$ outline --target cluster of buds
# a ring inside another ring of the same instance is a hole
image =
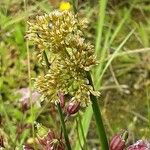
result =
[[[62,139],[56,137],[53,131],[49,130],[43,126],[38,124],[37,127],[37,132],[38,130],[37,136],[38,142],[41,148],[45,150],[64,150],[65,148],[65,146],[62,140]]]
[[[64,150],[65,148],[64,143],[60,140],[62,139],[57,139],[52,131],[48,131],[47,135],[46,135],[43,137],[42,138],[38,137],[38,139],[39,143],[44,150]]]
[[[38,123],[36,123],[37,130],[36,135],[36,137],[33,144],[33,140],[32,142],[30,141],[31,142],[27,141],[28,142],[24,145],[23,146],[23,150],[35,150],[34,148],[36,147],[37,150],[65,150],[65,144],[63,142],[62,138],[59,137],[54,134],[55,133],[46,127]],[[33,145],[34,144],[34,147]]]
[[[70,101],[75,101],[83,106],[87,106],[90,102],[90,94],[95,94],[93,95],[99,96],[99,92],[95,92],[93,88],[89,84],[86,71],[90,71],[93,66],[97,64],[96,59],[94,55],[94,46],[90,43],[85,40],[83,30],[87,27],[87,23],[84,19],[80,19],[78,16],[67,10],[65,11],[60,11],[56,10],[48,14],[41,16],[37,16],[33,22],[29,22],[29,29],[27,33],[27,38],[31,41],[33,41],[36,46],[36,50],[35,50],[38,54],[39,61],[43,60],[43,52],[45,51],[47,55],[48,60],[51,65],[46,74],[39,76],[36,80],[35,85],[37,89],[42,95],[44,99],[49,101],[55,103],[59,101],[58,90],[65,94],[70,95],[71,98]]]
[[[65,110],[65,114],[68,116],[72,115],[78,112],[80,108],[80,103],[75,101],[70,101],[72,102],[69,101],[66,105],[65,99],[65,95],[62,93],[58,93],[59,100],[61,108],[64,108],[66,106]]]
[[[121,134],[117,134],[111,139],[109,147],[109,150],[126,150],[124,149],[129,150],[150,150],[150,143],[147,141],[140,140],[135,143],[134,144],[129,146],[128,148],[126,145],[126,141],[128,137],[128,132],[126,131],[122,132]]]

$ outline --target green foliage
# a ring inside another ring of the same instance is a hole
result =
[[[103,117],[109,138],[116,132],[123,128],[129,128],[130,133],[133,135],[132,140],[138,138],[149,138],[150,111],[149,100],[149,70],[150,72],[149,59],[149,38],[150,32],[149,27],[150,23],[149,16],[149,1],[143,0],[129,1],[131,0],[123,1],[115,0],[111,1],[101,0],[99,4],[97,1],[88,1],[85,3],[80,2],[77,7],[79,12],[79,17],[85,17],[89,20],[88,27],[84,32],[86,38],[91,40],[93,44],[96,44],[96,54],[98,54],[98,65],[92,72],[95,87],[101,91],[100,103]],[[48,1],[36,1],[32,0],[27,4],[25,12],[23,2],[17,0],[7,1],[2,0],[0,3],[0,59],[0,135],[3,135],[5,140],[5,144],[8,149],[22,149],[22,145],[27,142],[33,141],[34,136],[31,132],[31,127],[23,129],[21,133],[17,136],[18,127],[21,124],[28,124],[33,126],[35,120],[41,123],[48,128],[56,128],[60,130],[55,110],[52,109],[56,106],[50,107],[49,102],[41,102],[41,108],[39,108],[33,104],[33,109],[29,108],[26,112],[22,112],[21,108],[20,97],[15,93],[18,89],[29,86],[27,52],[26,38],[25,38],[28,16],[32,20],[35,15],[40,14],[44,12],[49,13],[52,9],[52,7]],[[67,124],[71,132],[69,136],[73,137],[71,143],[75,145],[75,150],[81,149],[87,143],[89,149],[91,149],[97,145],[98,145],[97,134],[95,127],[95,122],[93,123],[91,107],[88,107],[86,111],[82,113],[80,112],[83,131],[79,126],[79,135],[78,135],[75,129],[75,119],[70,119]],[[38,65],[38,60],[35,56],[33,43],[29,43],[31,68],[30,69],[32,78],[36,78],[41,72],[42,65]],[[77,90],[78,84],[73,84],[71,79],[70,87]],[[50,57],[55,58],[48,51],[45,53]],[[31,78],[31,87],[33,87],[33,81]],[[83,132],[86,139],[85,142],[82,132]],[[80,65],[80,61],[78,61],[77,65]],[[97,5],[91,5],[91,2]],[[70,53],[70,49],[66,49]],[[80,142],[76,139],[80,138]]]

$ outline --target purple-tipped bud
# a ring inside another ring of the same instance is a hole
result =
[[[67,109],[67,113],[70,115],[74,114],[79,111],[80,107],[80,103],[78,102],[70,102],[68,105]]]
[[[65,105],[64,94],[60,92],[59,91],[58,96],[60,101],[60,105],[62,109]]]
[[[21,103],[21,111],[24,112],[28,110],[29,108],[29,106],[27,102],[23,101]]]
[[[125,146],[125,143],[128,137],[128,133],[129,132],[125,131],[121,134],[117,134],[111,139],[109,147],[110,147],[110,150],[124,150]]]
[[[132,145],[127,148],[127,150],[150,150],[150,143],[146,141],[140,140],[138,141]]]

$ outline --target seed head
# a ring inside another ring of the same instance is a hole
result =
[[[36,46],[37,57],[43,62],[43,56],[42,58],[43,51],[46,51],[48,58],[50,64],[51,64],[50,68],[46,74],[39,76],[36,80],[35,86],[45,99],[53,103],[59,102],[60,97],[58,96],[58,92],[62,92],[64,95],[67,94],[73,97],[69,100],[75,99],[82,106],[87,106],[90,102],[90,93],[99,96],[99,93],[94,91],[92,87],[89,84],[86,74],[87,71],[90,71],[93,66],[97,64],[96,59],[94,55],[94,47],[91,43],[86,41],[84,35],[84,30],[87,26],[86,19],[79,19],[78,15],[74,15],[71,11],[60,11],[56,10],[48,14],[41,16],[37,16],[33,23],[29,22],[29,28],[27,34],[27,38],[32,41],[33,41]]]

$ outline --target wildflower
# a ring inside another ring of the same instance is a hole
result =
[[[40,146],[45,150],[65,150],[65,148],[64,144],[61,139],[57,138],[54,133],[53,131],[49,130],[43,126],[42,125],[38,125],[38,131],[37,136],[39,143]]]
[[[70,101],[74,100],[82,106],[87,106],[90,102],[90,94],[94,95],[99,96],[99,92],[94,91],[93,87],[89,85],[89,81],[88,81],[86,72],[91,70],[92,67],[97,64],[96,59],[94,55],[94,46],[89,42],[85,41],[83,30],[87,27],[85,19],[78,18],[78,15],[75,15],[71,12],[66,10],[64,11],[59,11],[57,10],[50,13],[51,14],[46,14],[42,16],[37,16],[33,23],[29,22],[29,29],[27,33],[27,38],[32,41],[33,41],[36,46],[36,50],[39,61],[42,61],[42,64],[45,65],[43,62],[43,51],[46,51],[49,61],[51,65],[46,74],[40,76],[36,79],[35,86],[40,93],[44,99],[50,102],[55,103],[60,101],[60,98],[57,92],[61,92],[65,95],[71,96]]]
[[[132,145],[127,148],[127,150],[150,150],[150,143],[147,141],[140,140],[138,141]]]
[[[21,94],[22,97],[20,98],[21,106],[22,111],[24,112],[29,109],[30,105],[30,89],[28,88],[22,88],[18,90],[17,93]],[[33,103],[37,105],[37,107],[40,107],[40,101],[39,103],[40,95],[38,92],[34,91],[35,92],[31,91],[31,98]]]
[[[58,95],[60,102],[61,107],[63,108],[65,106],[64,95],[63,93],[59,92]]]
[[[63,11],[65,10],[69,10],[71,7],[71,6],[69,2],[65,2],[63,0],[60,4],[60,5],[59,9]]]
[[[78,111],[80,108],[80,103],[78,102],[70,102],[68,105],[67,109],[67,113],[70,115],[75,114],[77,111],[78,113]]]
[[[112,138],[110,142],[110,147],[109,145],[110,149],[111,150],[124,150],[125,146],[125,143],[127,139],[128,135],[127,131],[125,131],[121,134],[117,134]]]

